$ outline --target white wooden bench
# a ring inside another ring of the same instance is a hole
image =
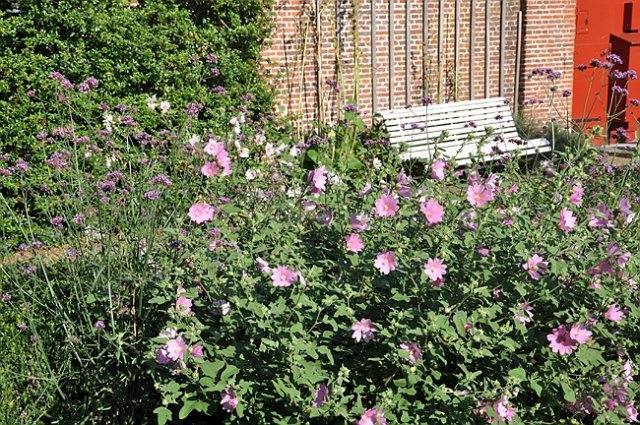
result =
[[[509,105],[503,97],[456,102],[392,110],[380,112],[384,120],[391,145],[407,144],[408,149],[400,155],[402,159],[430,159],[442,157],[455,161],[458,165],[470,164],[473,158],[484,161],[494,161],[502,158],[506,154],[525,156],[550,152],[552,147],[550,142],[545,138],[526,140],[522,140],[518,135]]]

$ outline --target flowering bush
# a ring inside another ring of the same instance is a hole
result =
[[[259,49],[269,32],[266,26],[271,8],[271,0],[216,1],[214,7],[210,1],[149,1],[65,0],[55,1],[23,0],[10,7],[10,2],[3,2],[0,8],[0,136],[3,151],[26,161],[43,162],[42,141],[33,129],[48,123],[58,123],[68,119],[69,114],[89,115],[93,121],[113,112],[129,115],[134,108],[150,111],[145,104],[153,105],[165,114],[137,113],[135,119],[148,131],[164,129],[167,114],[187,108],[192,115],[198,115],[197,125],[218,131],[217,125],[226,125],[239,105],[269,114],[271,108],[271,93],[259,76]],[[39,209],[39,205],[23,205],[21,180],[17,176],[0,182],[0,191],[14,202],[13,209]],[[71,91],[81,92],[92,99],[98,84],[104,101],[111,105],[111,112],[98,108],[98,104],[76,105],[81,110],[75,111],[65,104]],[[30,186],[39,190],[54,183],[48,174],[31,174]],[[21,237],[20,229],[0,216],[0,226],[12,242]],[[48,78],[53,69],[65,77],[59,81]],[[47,95],[54,86],[61,89],[54,100]],[[5,14],[6,8],[19,9],[19,13]],[[117,105],[128,105],[129,111],[118,110]],[[3,166],[0,175],[12,172]],[[199,105],[207,106],[201,112]]]
[[[18,335],[28,354],[40,359],[29,388],[24,376],[12,381],[31,397],[21,399],[20,411],[34,422],[113,423],[175,422],[188,418],[192,422],[281,424],[492,423],[619,423],[636,421],[637,366],[639,358],[638,252],[639,160],[620,169],[601,162],[543,162],[531,173],[522,173],[514,161],[498,173],[473,168],[461,170],[441,159],[428,164],[425,177],[411,177],[403,170],[396,151],[361,136],[367,129],[356,130],[344,152],[349,161],[336,161],[335,150],[317,138],[299,143],[271,118],[251,116],[246,108],[235,109],[230,119],[210,130],[197,119],[208,108],[151,104],[136,112],[128,106],[107,105],[111,112],[46,123],[40,128],[42,159],[19,165],[19,158],[3,155],[0,165],[20,170],[25,205],[38,205],[47,227],[29,227],[35,211],[10,209],[6,196],[1,198],[10,223],[21,223],[25,238],[17,254],[4,253],[1,265],[3,301],[0,305],[21,326]],[[68,90],[66,105],[94,104],[97,111],[103,97]],[[28,186],[32,172],[50,177],[48,190]],[[147,128],[139,115],[162,116],[163,128]],[[67,77],[54,74],[59,96]]]

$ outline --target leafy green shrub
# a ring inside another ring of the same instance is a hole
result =
[[[4,261],[0,267],[4,290],[15,298],[9,305],[29,325],[22,337],[36,336],[34,346],[50,366],[34,373],[46,392],[17,407],[43,422],[100,423],[191,422],[279,424],[484,423],[621,423],[635,419],[639,350],[638,263],[639,158],[621,168],[595,161],[542,163],[528,175],[511,162],[500,175],[477,169],[461,170],[441,159],[429,164],[426,178],[413,179],[403,172],[396,152],[378,144],[360,148],[352,130],[360,125],[353,115],[330,137],[346,145],[333,147],[317,138],[298,143],[271,117],[254,118],[241,107],[211,130],[190,109],[110,108],[109,119],[96,107],[104,100],[98,93],[67,90],[64,106],[74,113],[42,127],[43,154],[25,166],[8,159],[23,183],[25,205],[37,205],[48,226],[31,227],[31,213],[22,222],[2,197],[10,222],[25,226],[22,262]],[[50,191],[37,190],[29,182],[34,169],[51,179]],[[65,78],[54,74],[52,84],[59,95]]]
[[[203,3],[180,1],[143,2],[137,7],[131,7],[129,1],[83,0],[66,0],[47,2],[26,0],[19,3],[20,14],[0,13],[0,129],[1,153],[9,154],[13,160],[43,159],[42,140],[38,140],[32,129],[67,119],[74,112],[68,108],[52,107],[51,102],[64,102],[65,93],[61,93],[58,100],[40,98],[52,88],[49,74],[56,70],[83,89],[87,76],[99,76],[99,83],[109,105],[127,104],[141,107],[149,96],[168,101],[176,108],[183,109],[191,102],[207,106],[197,122],[212,129],[226,125],[235,107],[248,103],[240,98],[249,94],[253,100],[250,106],[254,112],[269,112],[271,108],[271,93],[259,78],[259,49],[267,34],[271,1],[218,2],[207,10]],[[20,182],[16,179],[4,179],[0,191],[15,202],[13,208],[23,209]],[[148,114],[139,118],[145,128],[156,129],[164,124],[158,117]],[[20,236],[18,230],[10,228],[2,217],[2,231],[12,239]],[[36,187],[52,183],[42,175],[42,181]],[[92,115],[96,116],[102,112],[96,107]]]

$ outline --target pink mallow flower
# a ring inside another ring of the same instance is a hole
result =
[[[197,345],[193,345],[190,349],[190,356],[197,358],[202,358],[203,356],[203,346],[200,344],[195,344]]]
[[[440,181],[444,180],[445,176],[444,169],[445,171],[446,164],[446,160],[442,158],[438,159],[432,163],[430,177],[435,180]]]
[[[409,363],[415,364],[422,359],[422,351],[417,343],[413,342],[405,342],[400,345],[400,349],[401,348],[409,353],[406,359]]]
[[[528,323],[532,321],[533,315],[532,310],[532,306],[527,303],[523,303],[518,306],[518,310],[515,315],[516,320],[518,320],[524,327]]]
[[[625,318],[625,314],[624,310],[619,308],[616,304],[612,304],[604,314],[605,318],[616,323],[618,323],[624,319]]]
[[[358,192],[361,197],[364,197],[370,193],[372,189],[372,186],[370,182],[368,180],[363,188],[363,189]]]
[[[177,312],[181,315],[188,315],[191,313],[192,301],[188,298],[182,296],[177,299],[175,306]]]
[[[577,182],[577,184],[573,186],[571,196],[570,194],[569,202],[578,207],[582,205],[582,198],[584,194],[584,190],[581,184]]]
[[[169,358],[167,350],[164,348],[160,348],[155,351],[156,357],[156,361],[158,364],[165,365],[173,361]]]
[[[539,273],[546,271],[548,267],[548,262],[544,261],[543,258],[535,254],[525,263],[521,266],[526,270],[527,270],[532,279],[539,281],[543,276]]]
[[[312,407],[320,407],[326,403],[328,394],[328,388],[326,384],[322,383],[315,391],[314,395],[314,399],[312,403]]]
[[[232,173],[231,166],[231,161],[227,151],[225,147],[224,142],[218,142],[213,139],[211,139],[204,148],[205,153],[215,157],[218,165],[223,168],[222,176],[227,176]]]
[[[547,335],[547,339],[550,343],[549,345],[552,351],[561,355],[567,355],[572,353],[576,349],[578,344],[584,344],[591,338],[592,334],[585,325],[579,324],[573,324],[569,330],[566,325],[561,325],[558,327],[553,329],[551,334]]]
[[[373,324],[370,319],[362,319],[359,321],[355,322],[352,326],[353,333],[352,336],[358,343],[363,340],[368,343],[374,337],[374,333],[378,332],[378,330]]]
[[[227,387],[221,394],[221,400],[220,404],[221,404],[223,410],[227,412],[231,412],[236,409],[238,403],[238,399],[234,390]]]
[[[389,194],[384,194],[375,201],[375,209],[377,217],[392,217],[396,214],[399,209],[399,205],[397,199],[393,195]]]
[[[369,409],[362,414],[360,419],[356,423],[356,425],[386,425],[387,423],[384,417],[384,411],[381,409],[373,408]]]
[[[515,411],[512,407],[508,405],[508,400],[503,397],[493,403],[493,409],[500,417],[502,419],[507,422],[511,421],[516,415]]]
[[[360,236],[356,233],[355,233],[346,237],[346,249],[348,252],[357,253],[363,250],[364,247],[363,242]]]
[[[429,258],[426,263],[424,267],[424,271],[427,275],[432,281],[432,282],[436,282],[442,280],[446,274],[447,267],[442,259],[437,258],[433,259]]]
[[[369,218],[367,215],[363,214],[356,215],[352,212],[350,215],[350,224],[353,229],[358,232],[361,232],[367,229],[368,225]]]
[[[318,193],[323,191],[326,189],[327,175],[326,177],[327,172],[327,168],[323,165],[308,173],[307,179],[311,187],[311,193]]]
[[[623,196],[623,197],[620,198],[618,203],[619,209],[624,218],[624,223],[627,224],[631,223],[635,217],[636,214],[632,211],[631,206],[631,204],[627,198]]]
[[[552,351],[561,355],[567,355],[572,353],[576,349],[577,345],[577,341],[571,338],[570,334],[565,325],[560,325],[560,326],[552,330],[551,334],[547,334],[547,339],[550,343],[549,345]]]
[[[443,221],[444,209],[435,199],[431,198],[420,206],[420,210],[423,214],[428,222],[429,226],[434,226],[439,223]]]
[[[566,233],[572,230],[576,227],[576,218],[571,210],[566,209],[568,208],[563,208],[560,213],[560,219],[558,225],[559,228]]]
[[[224,143],[222,142],[218,142],[214,139],[210,139],[204,148],[205,153],[206,153],[212,156],[216,156],[217,155],[224,150],[225,150]]]
[[[268,262],[260,257],[256,257],[256,265],[259,272],[264,273],[270,273],[273,271],[270,267]]]
[[[191,206],[189,210],[189,216],[191,220],[199,224],[204,222],[209,221],[213,218],[215,211],[214,207],[206,203],[196,203]]]
[[[218,174],[220,170],[217,164],[213,162],[205,162],[201,169],[202,174],[208,177],[212,177]]]
[[[176,338],[168,340],[165,344],[164,349],[168,358],[174,361],[183,360],[185,354],[188,350],[188,346],[180,336],[177,336]]]
[[[482,207],[491,201],[495,199],[494,192],[490,186],[477,183],[473,183],[468,187],[467,194],[467,200],[472,206],[477,208]]]
[[[378,254],[374,263],[374,267],[379,270],[382,274],[387,275],[392,271],[396,270],[397,264],[394,252],[390,251],[391,252],[382,252]]]
[[[588,330],[587,325],[577,324],[573,324],[570,330],[570,337],[579,343],[582,344],[586,343],[592,336],[592,332]]]
[[[280,266],[273,270],[272,275],[273,286],[278,287],[287,287],[293,285],[296,281],[298,277],[298,273],[285,266]]]

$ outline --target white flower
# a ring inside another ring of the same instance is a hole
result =
[[[341,183],[341,180],[339,176],[332,172],[329,172],[328,174],[329,182],[332,184],[337,184]]]
[[[167,101],[162,101],[159,106],[160,106],[161,113],[166,113],[170,108],[170,103]]]
[[[242,148],[240,151],[239,156],[242,158],[248,158],[250,154],[249,149],[247,148]]]
[[[245,178],[248,180],[254,180],[257,176],[257,175],[256,171],[252,169],[248,169],[245,174]]]
[[[300,187],[297,187],[293,188],[289,188],[289,190],[287,192],[287,196],[291,198],[300,196],[302,194],[302,190]]]
[[[190,136],[188,143],[193,147],[195,147],[201,140],[200,136],[196,134],[194,134]]]
[[[265,146],[265,153],[267,157],[273,157],[275,154],[275,149],[272,143],[267,143]]]
[[[104,114],[103,119],[103,124],[107,130],[111,131],[112,129],[112,124],[114,120],[114,116],[110,114]]]
[[[106,162],[106,166],[107,168],[111,168],[112,164],[116,159],[115,155],[110,156],[112,157],[107,157]]]
[[[156,95],[152,95],[154,96],[151,96],[146,99],[146,103],[149,108],[153,110],[155,110],[158,105]]]
[[[265,142],[266,138],[266,136],[262,133],[258,133],[254,136],[254,140],[256,144],[261,145]]]
[[[289,153],[291,156],[296,157],[300,155],[300,151],[298,147],[296,146],[294,146],[290,148]]]
[[[234,133],[238,135],[242,132],[240,127],[241,123],[244,123],[244,117],[242,114],[239,118],[237,117],[233,117],[229,122],[233,127],[233,129]]]
[[[376,157],[373,161],[373,168],[377,170],[380,170],[382,166],[382,163],[380,159]]]

